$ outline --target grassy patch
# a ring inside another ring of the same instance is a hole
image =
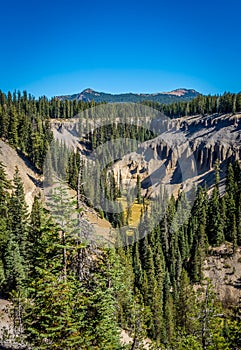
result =
[[[143,205],[144,204],[138,204],[137,200],[135,200],[130,209],[130,212],[131,214],[129,218],[129,223],[128,223],[131,227],[136,228],[138,225],[139,224],[142,212],[144,210]],[[124,214],[125,220],[127,217],[127,202],[125,197],[121,197],[117,199],[120,203],[121,202],[123,210],[124,210]],[[149,202],[145,200],[145,205],[148,205],[149,203]]]

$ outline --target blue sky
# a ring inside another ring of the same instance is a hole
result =
[[[193,1],[163,1],[159,0],[137,1],[108,1],[40,0],[14,1],[1,1],[0,19],[1,39],[0,68],[0,88],[4,91],[19,89],[26,89],[36,96],[46,95],[50,97],[55,95],[79,92],[88,87],[101,91],[117,93],[122,92],[154,92],[171,90],[180,87],[193,88],[203,93],[221,93],[225,91],[239,92],[241,88],[241,0],[217,1],[213,0]]]

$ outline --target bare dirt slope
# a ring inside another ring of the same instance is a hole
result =
[[[8,350],[27,349],[25,345],[19,343],[17,339],[18,337],[18,330],[14,328],[14,324],[13,320],[11,316],[12,304],[8,301],[0,298],[0,350]]]
[[[225,307],[229,307],[236,306],[241,299],[241,247],[239,247],[234,255],[232,255],[232,248],[227,244],[220,247],[214,248],[210,251],[211,255],[205,260],[204,269],[204,276],[211,280],[218,297],[219,297]]]
[[[31,208],[35,196],[42,188],[42,178],[32,166],[28,160],[21,157],[18,154],[9,144],[0,140],[0,160],[4,165],[8,180],[12,180],[13,178],[16,166],[18,167],[20,175],[24,185],[25,194],[25,198],[29,208]],[[109,235],[111,228],[110,223],[106,220],[101,218],[94,210],[89,208],[83,203],[83,215],[90,223],[94,228],[98,235],[103,235],[107,239]],[[74,191],[70,191],[73,196],[75,195]]]
[[[19,156],[17,152],[7,143],[0,140],[0,161],[5,165],[5,169],[8,179],[12,181],[16,166],[18,167],[22,181],[23,181],[25,193],[25,197],[28,207],[29,205],[30,209],[33,203],[34,197],[38,192],[38,186],[40,186],[40,176],[27,160],[25,160]]]

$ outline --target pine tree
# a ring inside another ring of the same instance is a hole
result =
[[[41,273],[41,269],[45,267],[45,259],[51,261],[60,255],[59,248],[57,245],[59,236],[59,232],[57,227],[50,215],[43,207],[40,197],[35,197],[31,212],[29,230],[28,240],[26,248],[28,268],[28,279],[30,283],[32,281]]]
[[[0,291],[3,291],[3,288],[5,280],[5,271],[4,262],[5,254],[4,254],[9,236],[8,214],[9,200],[9,195],[8,191],[10,187],[10,184],[6,177],[6,175],[4,167],[2,163],[0,161]]]
[[[52,189],[52,191],[49,195],[48,201],[48,205],[51,210],[52,215],[55,220],[59,228],[59,233],[61,237],[62,259],[62,269],[63,279],[67,281],[67,269],[71,262],[69,259],[70,254],[68,253],[73,249],[73,245],[77,242],[78,236],[79,231],[80,233],[80,228],[78,224],[78,219],[77,206],[74,200],[70,196],[66,183],[61,181]]]
[[[146,312],[145,307],[143,302],[143,298],[137,288],[135,291],[135,296],[132,309],[132,315],[131,319],[134,326],[134,328],[132,334],[133,342],[131,346],[131,349],[136,349],[136,348],[140,349],[144,348],[144,342],[147,337],[146,324]]]
[[[9,143],[14,146],[17,147],[18,145],[18,122],[16,110],[13,106],[10,110],[9,120],[8,135]]]
[[[221,307],[217,300],[210,281],[207,282],[204,299],[203,297],[199,299],[199,309],[200,311],[198,319],[199,323],[199,332],[198,332],[200,340],[202,344],[203,349],[228,349],[228,344],[226,340],[223,335],[223,316]]]
[[[233,248],[234,252],[237,246],[238,234],[237,219],[236,219],[238,212],[237,208],[239,205],[237,198],[239,194],[238,182],[238,178],[234,179],[237,175],[235,176],[234,170],[234,166],[230,163],[228,167],[226,182],[225,204],[227,209],[226,212],[225,236],[227,240],[233,243]]]
[[[10,188],[10,182],[7,180],[5,171],[4,166],[1,161],[0,163],[0,258],[2,259],[3,257],[2,252],[4,252],[8,235],[9,233],[8,221],[9,209],[9,195],[8,191]]]
[[[19,247],[19,252],[23,259],[26,257],[26,247],[28,235],[28,216],[29,218],[28,209],[25,200],[24,188],[23,185],[18,168],[16,167],[14,176],[13,181],[13,191],[10,200],[10,225],[11,231],[13,238],[16,242]]]
[[[189,279],[187,272],[183,268],[181,276],[178,296],[177,307],[176,317],[177,325],[181,330],[185,334],[195,334],[197,327],[197,309],[194,291]]]
[[[20,248],[15,236],[11,231],[10,233],[7,242],[4,257],[4,263],[6,284],[5,293],[9,293],[14,290],[18,290],[22,293],[24,293],[26,286],[25,281],[26,283],[26,279],[25,262],[23,256],[21,256]]]
[[[141,192],[141,188],[140,175],[137,175],[137,186],[136,184],[137,188],[137,200],[138,204],[141,204],[142,202]]]
[[[171,286],[170,279],[168,271],[166,271],[165,276],[163,287],[163,313],[164,325],[163,329],[162,342],[167,343],[171,342],[173,336],[174,330],[174,311],[173,300],[171,294]]]
[[[217,246],[223,243],[224,241],[223,223],[221,211],[221,205],[220,196],[217,187],[215,186],[213,190],[211,198],[209,202],[208,217],[208,235],[209,243]]]

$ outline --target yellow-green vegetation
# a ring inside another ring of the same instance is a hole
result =
[[[124,216],[125,220],[127,220],[129,226],[134,229],[135,228],[137,228],[140,221],[140,219],[144,210],[144,205],[145,207],[149,204],[149,200],[144,199],[144,203],[140,204],[138,204],[137,198],[128,209],[127,198],[125,197],[121,197],[117,199],[120,203],[121,202],[124,212]]]

